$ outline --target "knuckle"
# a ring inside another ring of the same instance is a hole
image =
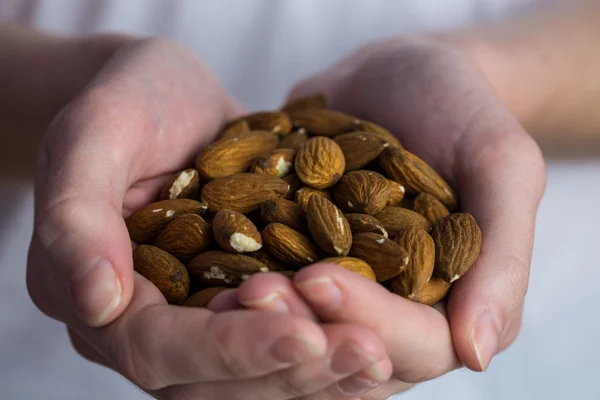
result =
[[[239,348],[239,327],[227,323],[223,323],[221,318],[219,318],[219,314],[212,314],[208,321],[206,331],[210,333],[212,338],[215,359],[216,367],[221,370],[221,374],[234,379],[241,379],[249,377],[252,368],[245,359],[243,359],[235,349]]]
[[[511,308],[516,308],[521,305],[528,290],[529,280],[529,263],[525,261],[520,257],[510,253],[506,255],[504,266],[505,269],[504,274],[505,278],[504,283],[504,289],[510,294],[512,299],[517,299],[516,303]]]

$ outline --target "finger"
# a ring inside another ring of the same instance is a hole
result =
[[[241,309],[244,307],[238,302],[237,295],[237,289],[227,289],[220,293],[211,300],[207,306],[208,309],[214,312],[221,312],[239,309]]]
[[[385,348],[377,335],[365,328],[352,324],[327,324],[323,326],[329,344],[327,355],[262,377],[234,382],[214,382],[188,387],[186,391],[189,398],[193,398],[194,393],[201,394],[206,398],[217,398],[230,399],[239,398],[242,392],[245,400],[280,399],[295,399],[311,394],[318,393],[319,398],[334,399],[356,398],[357,394],[378,386],[389,379],[391,372],[391,364],[385,353]]]
[[[84,358],[89,361],[103,366],[109,368],[111,368],[110,364],[106,361],[106,359],[97,351],[82,337],[76,332],[70,328],[66,328],[72,345],[78,354]]]
[[[327,339],[319,326],[308,320],[287,315],[244,310],[216,314],[206,309],[184,307],[167,305],[161,293],[148,281],[139,274],[135,274],[135,289],[134,296],[129,306],[117,320],[102,328],[77,327],[77,331],[101,353],[113,367],[142,388],[156,390],[167,386],[200,382],[251,378],[264,375],[315,358],[323,357],[327,348]]]
[[[298,294],[291,280],[281,274],[275,273],[265,273],[263,274],[255,274],[239,286],[237,293],[237,298],[240,304],[248,308],[259,310],[275,312],[288,313],[295,316],[311,319],[317,321],[317,317],[306,303]]]
[[[360,324],[372,330],[382,338],[394,367],[394,378],[407,382],[417,382],[435,378],[460,366],[455,354],[447,320],[437,310],[409,301],[386,290],[383,286],[365,279],[354,273],[334,265],[318,264],[299,271],[294,280],[297,289],[321,319],[330,322],[343,322]]]

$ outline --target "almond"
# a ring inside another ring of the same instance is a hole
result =
[[[210,225],[200,216],[196,214],[185,214],[175,219],[171,222],[160,232],[155,241],[154,245],[183,261],[187,261],[206,249],[211,241],[211,232]]]
[[[405,208],[392,206],[387,206],[382,211],[375,215],[375,216],[382,224],[388,232],[399,232],[413,226],[417,226],[422,228],[427,231],[429,231],[432,225],[421,215],[411,210]]]
[[[430,281],[419,291],[415,292],[411,300],[422,304],[431,306],[437,303],[443,299],[449,291],[452,285],[452,284],[445,281],[441,279],[436,277],[432,277]]]
[[[294,160],[296,152],[296,150],[279,148],[272,151],[269,155],[257,158],[253,161],[250,172],[275,176],[282,177],[293,171]]]
[[[403,147],[401,143],[390,131],[375,123],[370,121],[360,120],[357,125],[357,130],[359,130],[373,133],[388,142],[391,147],[396,147],[401,148]]]
[[[333,139],[340,147],[343,151],[346,163],[345,171],[352,171],[362,168],[377,158],[382,152],[389,145],[387,141],[375,134],[370,132],[363,132],[359,131],[338,135]]]
[[[295,159],[295,171],[299,177],[305,184],[319,189],[323,189],[331,186],[338,182],[344,173],[345,165],[344,155],[342,151],[335,141],[325,137],[315,137],[310,139],[299,148]]]
[[[278,136],[270,132],[254,131],[248,133],[242,134],[236,137],[221,139],[203,149],[197,156],[195,162],[197,170],[204,179],[215,179],[246,171],[250,166],[254,159],[267,154],[279,146]]]
[[[434,169],[417,156],[401,148],[387,148],[381,155],[379,159],[382,167],[390,178],[403,184],[408,194],[418,194],[422,192],[430,193],[435,196],[446,206],[451,210],[457,208],[457,201],[454,193],[452,189],[446,181],[436,173]]]
[[[383,176],[375,172],[364,170],[347,172],[333,189],[333,194],[336,201],[340,208],[346,212],[359,213],[363,213],[373,215],[381,211],[386,205],[389,197],[390,187],[388,180]]]
[[[251,131],[250,127],[247,121],[243,119],[239,119],[232,122],[226,126],[219,136],[220,139],[228,139],[238,137],[242,134],[247,133]]]
[[[270,271],[275,271],[280,272],[289,269],[289,267],[270,253],[269,253],[264,247],[255,252],[250,253],[246,254],[256,259],[264,264],[268,267]]]
[[[194,169],[187,169],[174,175],[165,185],[159,195],[159,200],[173,200],[181,198],[184,199],[194,199],[198,197],[200,181],[198,172]]]
[[[351,116],[338,111],[327,109],[312,108],[310,109],[295,111],[290,113],[295,128],[304,128],[309,133],[315,135],[332,136],[357,130],[357,119]]]
[[[389,197],[386,205],[396,206],[400,204],[404,198],[406,190],[403,185],[399,183],[392,180],[388,180],[390,187]]]
[[[261,272],[268,272],[269,268],[261,262],[249,256],[241,254],[228,253],[223,251],[207,251],[196,256],[188,265],[189,272],[201,283],[212,285],[237,286],[247,279],[253,274]]]
[[[418,213],[422,215],[433,225],[443,218],[450,214],[449,210],[434,196],[428,193],[424,192],[418,195],[415,199],[413,205],[413,210]]]
[[[434,227],[431,234],[435,244],[436,257],[435,258],[435,275],[447,282],[453,282],[463,276],[478,258],[481,249],[482,241],[482,234],[478,225],[473,216],[467,213],[454,213],[440,220]]]
[[[291,173],[281,178],[281,179],[288,183],[289,187],[288,193],[284,196],[285,199],[290,200],[294,200],[295,198],[296,193],[303,185],[302,181],[299,178],[296,173]]]
[[[287,113],[303,110],[315,108],[326,108],[326,99],[324,94],[320,93],[316,93],[314,94],[294,99],[289,101],[282,107],[282,111],[289,112]]]
[[[352,233],[348,222],[341,211],[331,202],[323,197],[319,196],[313,196],[309,198],[307,214],[308,228],[318,246],[327,254],[335,256],[345,256],[349,253],[352,242]]]
[[[263,240],[267,250],[277,258],[285,263],[298,267],[313,263],[320,259],[318,248],[313,244],[311,240],[297,231],[285,225],[278,223],[269,223],[262,232]]]
[[[350,257],[332,257],[321,260],[321,262],[326,263],[330,263],[338,265],[344,268],[356,273],[369,279],[376,282],[376,277],[374,272],[372,268],[364,261],[358,258]]]
[[[201,194],[202,200],[207,203],[209,211],[216,212],[223,209],[227,209],[239,212],[244,214],[250,212],[259,208],[262,203],[268,200],[285,196],[289,189],[289,185],[284,181],[277,177],[267,175],[248,173],[241,173],[209,181],[203,188]]]
[[[264,221],[268,223],[275,222],[281,223],[290,227],[304,234],[309,234],[306,216],[306,214],[299,205],[291,201],[283,199],[274,199],[264,202],[261,206],[261,215]]]
[[[238,212],[230,210],[219,210],[216,214],[213,220],[212,228],[215,239],[219,244],[223,250],[233,253],[245,253],[257,251],[262,247],[262,239],[260,234],[255,225],[245,216]]]
[[[429,234],[420,227],[416,226],[406,229],[398,234],[394,241],[407,251],[409,256],[409,261],[406,268],[397,276],[392,279],[390,283],[393,292],[405,298],[412,299],[416,292],[420,292],[428,283],[433,273],[435,258],[435,246],[433,240]]]
[[[286,112],[278,111],[261,111],[242,116],[237,120],[235,120],[231,123],[235,123],[239,120],[245,120],[252,131],[269,131],[281,135],[286,135],[290,133],[292,129],[292,122],[289,116]]]
[[[190,296],[182,305],[188,307],[195,307],[202,308],[208,306],[212,299],[225,290],[229,288],[226,287],[218,286],[204,289],[197,292]]]
[[[155,285],[161,292],[169,303],[174,304],[180,304],[184,302],[188,295],[190,282],[188,272],[185,266],[177,258],[158,248],[150,245],[139,245],[133,251],[133,262],[135,270]]]
[[[297,272],[295,271],[291,271],[285,270],[287,271],[275,271],[278,273],[286,277],[291,280],[293,280],[294,279]]]
[[[310,198],[314,195],[320,196],[325,198],[329,200],[333,200],[329,192],[323,190],[317,189],[307,186],[298,189],[295,196],[295,202],[306,212],[308,208],[308,202]]]
[[[300,129],[295,131],[288,135],[281,138],[279,148],[286,148],[297,149],[304,143],[309,139],[305,129]]]
[[[409,260],[408,253],[403,248],[393,241],[375,233],[361,233],[353,236],[353,242],[350,255],[363,260],[369,264],[375,273],[378,282],[383,282],[393,278],[401,273],[406,267]]]
[[[182,215],[191,213],[201,215],[205,213],[207,209],[207,204],[202,202],[189,199],[178,199],[174,200],[164,200],[152,203],[136,211],[127,218],[124,219],[132,241],[139,244],[151,243],[160,231],[166,227],[172,220]]]
[[[371,215],[355,213],[344,214],[349,224],[352,234],[365,233],[370,232],[382,235],[386,238],[388,238],[388,234],[387,231],[381,223],[381,222]]]

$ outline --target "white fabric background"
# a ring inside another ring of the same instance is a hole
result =
[[[61,33],[117,31],[168,36],[186,45],[207,61],[231,92],[252,109],[276,107],[296,79],[326,66],[356,46],[381,36],[453,27],[479,20],[502,16],[528,5],[528,1],[408,0],[285,0],[120,0],[105,1],[93,0],[0,0],[0,22],[17,21]],[[410,400],[441,398],[466,400],[585,399],[600,399],[600,389],[596,383],[596,361],[599,350],[600,325],[594,305],[600,273],[597,263],[598,236],[594,227],[600,226],[600,158],[576,161],[549,161],[548,189],[539,214],[532,273],[522,332],[516,344],[495,359],[486,374],[459,371],[422,385],[399,397]],[[78,357],[71,348],[61,325],[45,317],[32,305],[25,288],[25,259],[32,223],[32,190],[29,184],[0,185],[0,400],[143,399],[145,395],[114,373],[91,364]]]

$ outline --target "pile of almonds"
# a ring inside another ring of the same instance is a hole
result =
[[[136,244],[133,255],[135,269],[158,287],[169,303],[203,307],[222,290],[236,286],[255,273],[274,271],[292,278],[298,269],[318,261],[333,263],[382,284],[397,295],[432,306],[447,294],[452,284],[468,270],[478,257],[482,239],[478,224],[470,214],[457,212],[457,200],[451,187],[423,160],[406,150],[396,138],[382,126],[327,108],[324,96],[317,94],[287,104],[279,111],[253,113],[232,121],[225,126],[218,140],[202,150],[195,159],[195,167],[176,173],[160,193],[158,201],[135,212],[125,220],[131,237]]]

